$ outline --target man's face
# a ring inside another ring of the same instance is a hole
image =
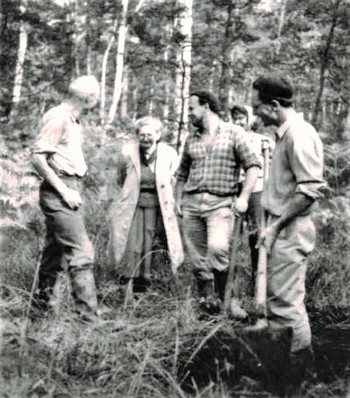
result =
[[[248,117],[245,115],[244,114],[235,112],[232,116],[232,123],[236,125],[240,126],[244,129],[247,130],[248,126]]]
[[[88,110],[95,108],[99,102],[99,93],[90,93],[85,99],[84,108]]]
[[[273,108],[272,105],[268,104],[264,104],[260,99],[258,90],[253,89],[252,98],[252,106],[254,115],[259,116],[265,126],[274,125],[279,125],[276,113]]]
[[[199,102],[199,98],[195,96],[191,96],[189,100],[189,116],[193,125],[196,127],[202,127],[203,125],[203,119],[206,112],[206,106],[204,105],[200,105]]]

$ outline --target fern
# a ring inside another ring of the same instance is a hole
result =
[[[336,196],[342,195],[346,195],[349,190],[350,180],[350,147],[337,143],[330,145],[324,145],[324,164],[325,162],[324,173],[325,177],[330,187],[333,191]]]
[[[29,161],[29,150],[27,149],[10,156],[6,147],[0,143],[2,151],[2,155],[0,159],[0,229],[11,227],[26,228],[26,223],[29,222],[33,212],[27,208],[36,208],[38,201],[38,180],[34,174]]]

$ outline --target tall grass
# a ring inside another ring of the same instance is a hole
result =
[[[44,221],[38,206],[37,190],[39,182],[31,173],[28,161],[28,150],[14,155],[7,152],[1,162],[0,177],[2,182],[0,194],[1,216],[1,356],[1,397],[12,397],[189,397],[181,384],[181,370],[206,342],[208,337],[221,328],[220,323],[198,320],[197,305],[193,297],[191,272],[186,266],[181,269],[178,281],[172,277],[170,269],[165,268],[162,282],[154,283],[147,292],[125,303],[125,290],[116,282],[114,272],[108,265],[106,256],[107,230],[107,213],[110,195],[106,186],[113,184],[114,172],[113,166],[120,150],[120,141],[109,138],[101,148],[96,144],[98,137],[93,137],[87,145],[90,173],[85,182],[86,222],[96,253],[95,273],[99,290],[99,298],[113,309],[112,319],[102,324],[96,325],[79,320],[71,310],[68,279],[62,274],[55,311],[45,315],[31,311],[31,316],[27,317],[27,310],[44,236]],[[350,240],[349,224],[350,210],[349,197],[335,196],[333,192],[324,200],[315,216],[318,233],[317,247],[310,257],[307,281],[307,304],[314,320],[320,324],[349,328],[350,274],[348,264]],[[263,396],[272,396],[250,379],[243,377],[234,389],[228,390],[223,382],[210,383],[203,389],[199,389],[193,380],[193,396],[210,398]],[[345,376],[329,384],[320,382],[304,386],[302,397],[345,397],[350,384]],[[250,284],[250,272],[247,237],[244,233],[238,256],[241,298],[248,304],[247,292]],[[342,174],[338,174],[334,187],[343,187]],[[329,161],[327,168],[335,164],[342,173],[346,172],[336,163]]]

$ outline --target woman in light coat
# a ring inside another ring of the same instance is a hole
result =
[[[121,189],[111,204],[110,215],[109,254],[112,266],[116,269],[118,275],[125,280],[133,279],[135,292],[135,283],[144,286],[148,283],[152,273],[151,267],[154,254],[163,249],[168,250],[172,270],[174,274],[184,260],[184,256],[180,233],[176,216],[174,212],[174,204],[172,184],[172,177],[178,165],[178,156],[175,150],[166,144],[158,141],[161,139],[163,127],[159,120],[151,117],[145,117],[135,122],[138,143],[127,143],[123,148],[117,167],[117,182]]]

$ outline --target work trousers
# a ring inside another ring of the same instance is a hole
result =
[[[296,217],[287,227],[282,230],[277,239],[268,258],[268,264],[267,273],[268,277],[267,292],[267,304],[269,323],[271,327],[289,326],[293,328],[292,348],[292,352],[300,350],[311,345],[311,333],[309,321],[304,302],[305,294],[305,280],[307,265],[306,259],[308,254],[313,250],[315,242],[315,228],[310,216],[306,216]],[[269,224],[273,222],[274,218],[270,217]]]
[[[83,207],[81,206],[76,210],[70,209],[57,192],[50,184],[43,182],[40,188],[40,206],[46,218],[46,231],[45,244],[39,274],[39,288],[53,287],[59,272],[62,270],[68,270],[71,272],[81,269],[91,269],[94,258],[93,248],[86,231],[83,215]],[[61,178],[68,187],[81,193],[82,189],[82,182],[80,178],[62,176]]]
[[[185,245],[194,273],[199,280],[210,280],[214,279],[214,269],[220,272],[228,270],[229,258],[229,250],[230,238],[232,233],[234,220],[232,209],[233,197],[221,197],[207,193],[195,193],[191,194],[185,194],[182,203],[183,221],[183,225]]]

